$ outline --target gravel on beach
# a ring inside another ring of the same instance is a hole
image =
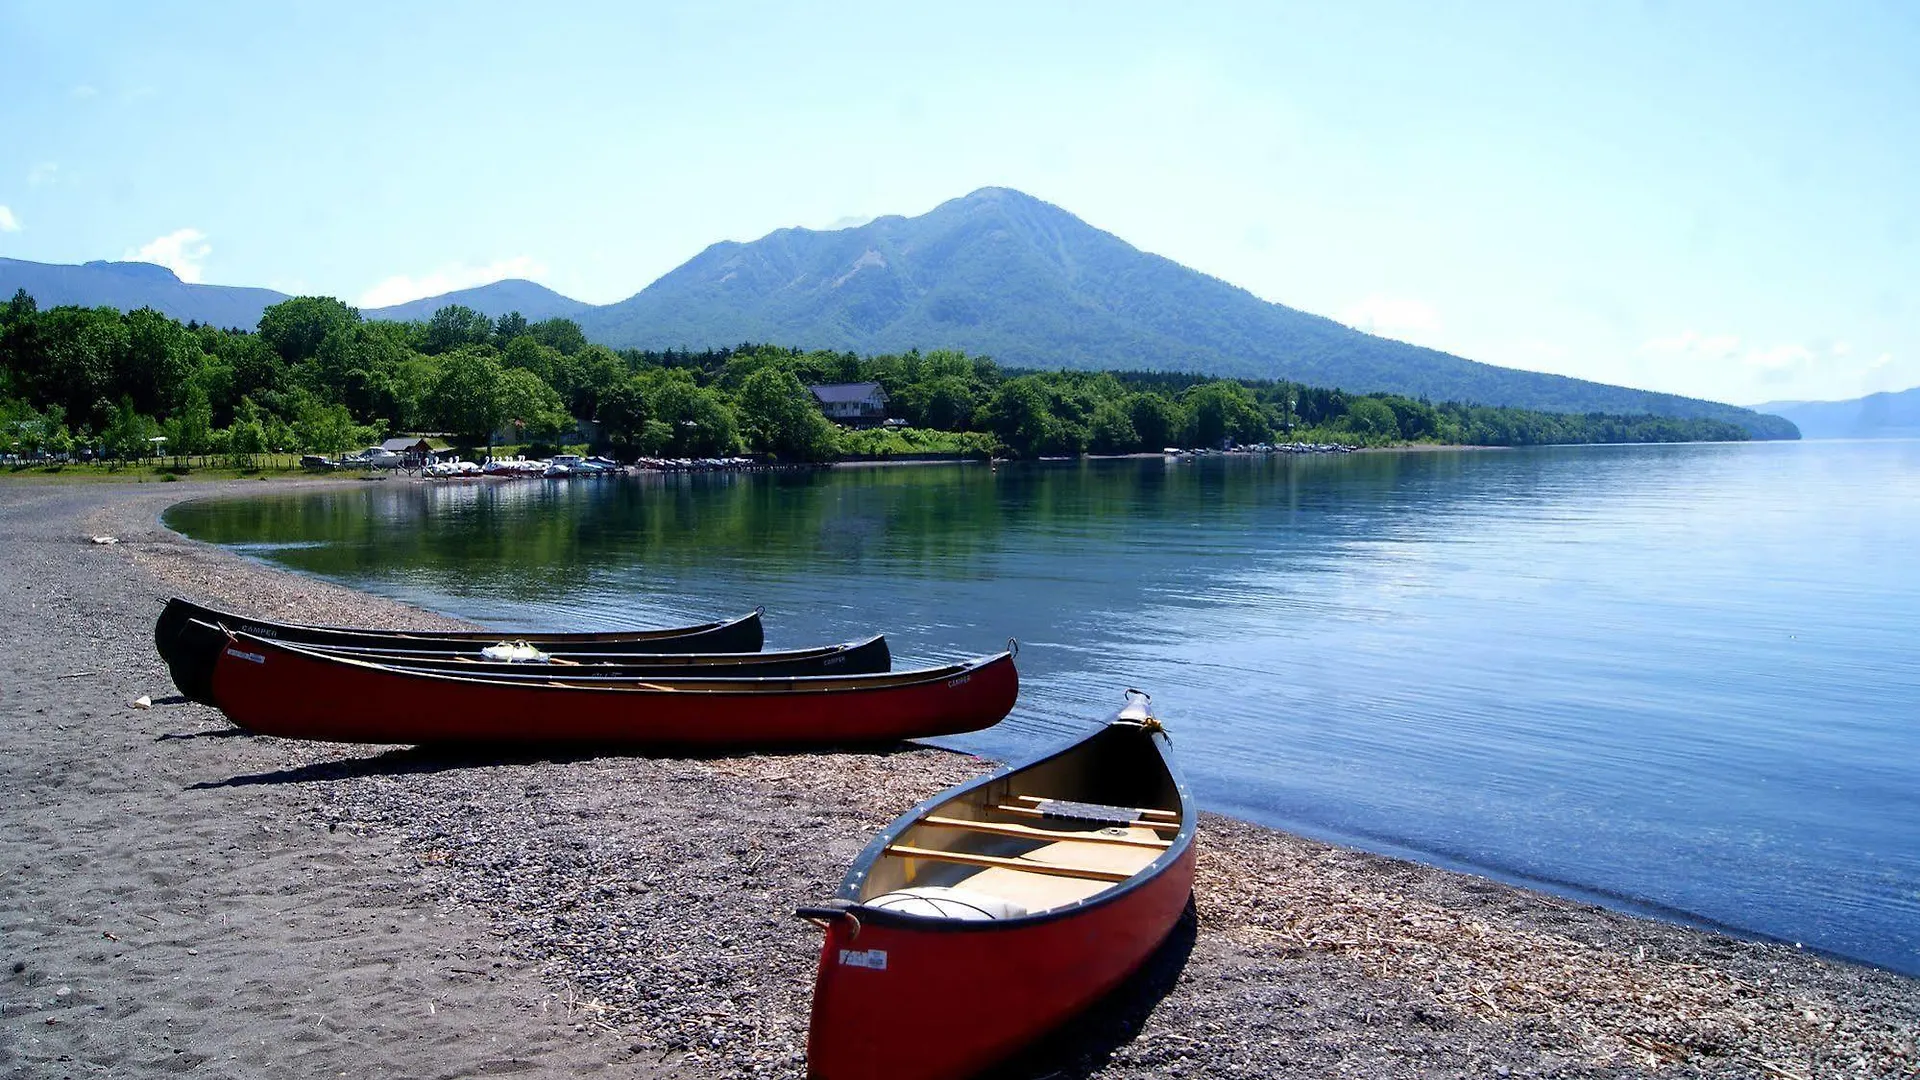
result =
[[[926,795],[992,767],[969,756],[907,746],[890,753],[662,757],[534,751],[502,755],[301,743],[240,735],[213,710],[179,700],[151,646],[152,617],[171,593],[286,620],[398,626],[459,625],[444,618],[248,561],[165,531],[156,515],[179,498],[258,491],[244,481],[215,484],[0,484],[0,649],[0,1076],[44,1078],[187,1074],[212,1077],[447,1076],[800,1077],[819,932],[791,910],[828,895],[874,831]],[[1001,1073],[1006,1077],[1920,1077],[1920,980],[1642,918],[1206,815],[1193,913],[1138,979]]]

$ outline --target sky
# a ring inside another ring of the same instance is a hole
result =
[[[1478,360],[1738,403],[1841,398],[1920,385],[1920,4],[1893,2],[1502,2],[791,4],[146,4],[0,1],[0,256],[55,262],[129,258],[166,264],[187,280],[329,294],[369,308],[515,276],[594,303],[623,299],[717,240],[751,240],[783,226],[844,227],[884,214],[918,214],[985,185],[1017,187],[1130,242],[1289,306]]]

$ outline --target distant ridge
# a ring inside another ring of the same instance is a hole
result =
[[[458,303],[494,317],[516,310],[532,321],[561,315],[578,320],[590,340],[615,347],[718,347],[753,341],[870,353],[955,348],[990,356],[1009,367],[1163,371],[1294,381],[1361,392],[1384,391],[1425,398],[1573,413],[1648,414],[1727,421],[1765,438],[1797,438],[1791,422],[1724,404],[1491,365],[1354,330],[1329,319],[1262,300],[1241,288],[1136,248],[1057,207],[1010,188],[984,188],[916,217],[888,216],[844,230],[781,229],[750,243],[717,242],[625,301],[591,306],[526,280],[508,280],[364,312],[371,319],[424,320],[440,307]],[[252,329],[264,308],[288,297],[272,290],[184,284],[165,268],[134,262],[64,266],[0,259],[0,299],[23,287],[41,303],[153,307],[177,318]]]
[[[94,261],[79,265],[49,264],[0,257],[0,302],[24,288],[42,308],[65,305],[108,306],[128,311],[148,307],[183,321],[195,321],[224,328],[255,329],[265,308],[290,298],[284,293],[262,288],[190,284],[181,281],[171,269],[150,263]]]
[[[1796,424],[1806,438],[1920,438],[1920,386],[1903,391],[1878,393],[1850,400],[1827,402],[1773,402],[1753,407],[1757,411],[1782,416]]]
[[[428,320],[438,309],[451,305],[462,305],[495,319],[516,310],[531,322],[556,317],[573,317],[589,309],[591,305],[572,299],[531,281],[520,279],[507,279],[489,284],[362,312],[366,318],[399,321]]]
[[[589,338],[617,347],[702,347],[757,340],[870,353],[957,347],[1019,367],[1181,371],[1246,378],[1285,378],[1318,385],[1565,412],[1647,413],[1726,420],[1771,437],[1794,437],[1790,426],[1734,406],[1483,364],[1441,352],[1366,334],[1325,318],[1264,301],[1242,289],[1134,247],[1059,208],[1009,188],[985,188],[914,218],[887,216],[845,231],[782,229],[750,243],[718,242],[627,300],[579,315]]]

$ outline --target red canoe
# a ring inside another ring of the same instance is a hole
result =
[[[558,672],[549,682],[503,681],[397,668],[329,655],[235,632],[219,650],[210,685],[214,702],[235,724],[259,734],[330,741],[405,744],[460,742],[621,742],[699,748],[725,748],[870,743],[974,731],[996,723],[1012,710],[1019,682],[1010,652],[939,668],[874,675],[733,679],[664,678],[615,686],[570,683]]]
[[[1192,889],[1196,814],[1187,788],[1170,761],[1167,738],[1141,699],[1093,734],[1039,759],[943,792],[907,813],[868,846],[831,903],[799,912],[827,926],[814,995],[808,1051],[808,1075],[816,1080],[953,1080],[974,1075],[1044,1035],[1118,986],[1163,943],[1184,912]]]

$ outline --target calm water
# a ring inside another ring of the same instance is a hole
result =
[[[1119,705],[1124,686],[1150,689],[1206,806],[1303,833],[1518,880],[1625,907],[1720,924],[1920,974],[1920,442],[1558,449],[1185,463],[1155,461],[851,470],[792,476],[711,476],[427,487],[394,483],[178,507],[172,526],[283,565],[484,622],[533,628],[673,624],[767,605],[770,647],[798,646],[886,630],[902,662],[944,660],[1021,640],[1022,704],[1005,725],[954,744],[1001,758],[1039,748]]]

